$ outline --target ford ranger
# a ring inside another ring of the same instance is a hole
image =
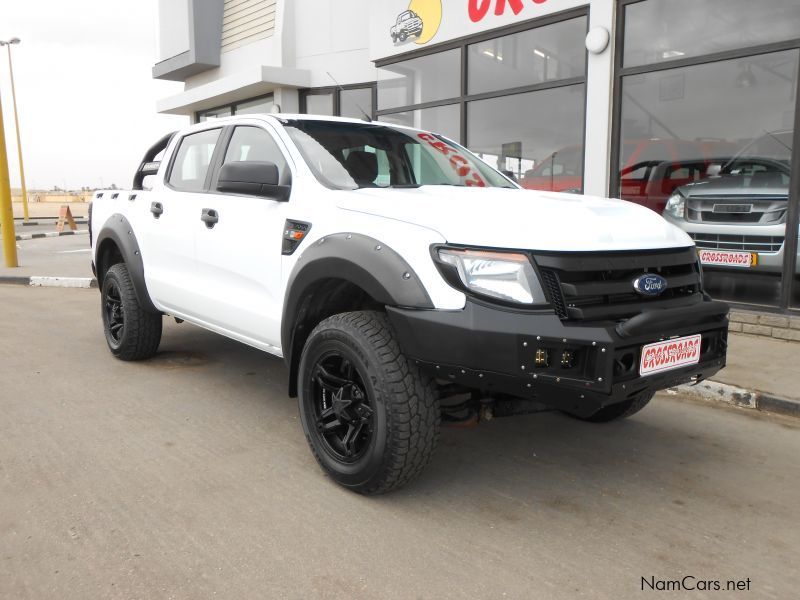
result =
[[[624,418],[642,409],[660,388],[706,379],[725,365],[728,307],[704,294],[701,265],[691,238],[647,208],[616,200],[523,189],[458,144],[434,133],[370,122],[299,115],[260,115],[207,121],[167,136],[149,149],[136,173],[132,189],[96,192],[90,212],[90,236],[106,341],[113,356],[127,361],[148,359],[157,353],[165,315],[203,327],[284,359],[289,372],[289,396],[298,397],[301,421],[310,448],[322,468],[339,484],[366,495],[389,491],[415,478],[432,457],[442,421],[462,421],[554,410],[595,423]]]

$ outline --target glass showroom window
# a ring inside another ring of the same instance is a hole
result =
[[[372,118],[374,113],[373,109],[375,88],[375,83],[347,85],[340,88],[334,87],[317,88],[300,91],[300,109],[302,113],[326,116],[339,116],[358,119],[362,119],[366,116]]]
[[[624,59],[626,67],[663,62],[670,60],[699,56],[793,39],[798,37],[800,25],[800,3],[795,0],[698,0],[649,0],[627,6],[625,12]]]
[[[305,104],[304,113],[311,114],[325,116],[332,116],[335,114],[334,109],[334,91],[320,93],[312,92],[305,95]]]
[[[584,44],[588,21],[585,10],[577,10],[557,20],[540,21],[531,27],[493,38],[482,36],[462,41],[457,47],[399,62],[380,65],[378,83],[378,119],[436,131],[465,144],[491,165],[498,168],[527,188],[535,189],[581,191],[583,187],[583,131],[584,127],[586,55]]]
[[[274,105],[274,98],[273,93],[246,101],[234,103],[213,109],[201,111],[196,114],[197,122],[203,122],[213,119],[243,114],[270,113]]]
[[[371,118],[373,114],[373,86],[368,87],[352,88],[339,90],[339,116],[359,119],[363,119],[365,115]]]
[[[539,84],[545,82],[584,76],[586,68],[586,53],[581,42],[586,34],[588,20],[584,17],[569,20],[469,45],[468,68],[469,94],[475,94]]]
[[[378,82],[378,106],[380,110],[393,109],[458,97],[461,93],[460,78],[461,49],[454,49],[388,65],[379,69]]]
[[[519,180],[524,187],[531,189],[580,192],[583,184],[583,133],[585,98],[585,85],[569,86],[470,102],[467,108],[469,147],[490,164]]]
[[[381,121],[437,132],[461,144],[460,125],[460,104],[454,104],[430,108],[389,114],[379,117]]]
[[[800,5],[796,1],[748,2],[741,0],[710,0],[700,3],[683,0],[645,0],[624,6],[624,50],[619,67],[618,98],[617,191],[621,198],[650,207],[688,233],[697,243],[706,274],[706,287],[713,296],[735,302],[786,307],[791,303],[789,286],[793,277],[784,278],[785,273],[796,273],[797,223],[791,205],[798,200],[791,184],[800,52],[800,40],[784,40],[800,32]],[[643,23],[657,23],[654,35]],[[701,53],[714,53],[711,59]]]

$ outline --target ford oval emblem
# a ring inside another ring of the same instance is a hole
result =
[[[656,274],[645,274],[640,276],[633,281],[633,286],[637,293],[644,296],[657,296],[663,293],[668,288],[668,283],[666,279]]]

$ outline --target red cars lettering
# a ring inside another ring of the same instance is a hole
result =
[[[492,3],[492,0],[469,0],[468,7],[469,18],[474,22],[479,22],[486,16]],[[508,5],[516,16],[524,9],[524,0],[508,0]],[[498,16],[503,15],[506,9],[506,0],[495,0],[495,7],[494,14]],[[536,4],[543,4],[548,0],[531,0]]]
[[[419,133],[418,137],[426,142],[438,151],[449,158],[449,163],[451,167],[459,177],[463,179],[466,187],[485,187],[486,183],[478,173],[474,171],[467,159],[460,155],[456,149],[429,133]]]

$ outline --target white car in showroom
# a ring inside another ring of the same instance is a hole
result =
[[[663,214],[666,219],[683,229],[695,241],[702,263],[709,269],[731,271],[735,270],[780,275],[783,271],[787,213],[789,209],[789,192],[793,131],[786,130],[766,134],[754,140],[726,164],[716,166],[717,173],[707,178],[678,188],[669,199]]]

